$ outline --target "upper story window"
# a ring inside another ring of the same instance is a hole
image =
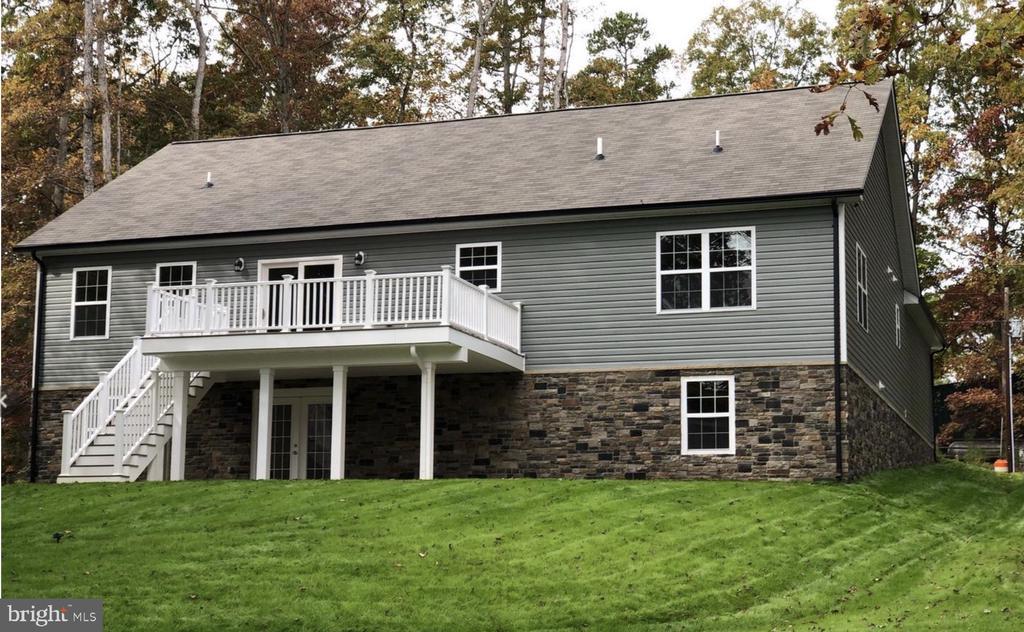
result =
[[[895,306],[895,343],[898,350],[902,345],[902,311],[901,306],[897,303]]]
[[[735,454],[735,385],[733,376],[682,378],[682,454]]]
[[[110,290],[112,271],[111,267],[90,267],[88,268],[75,268],[73,272],[71,330],[71,339],[84,339],[107,338],[109,333]]]
[[[868,329],[868,307],[867,256],[858,242],[856,245],[856,318],[866,332]]]
[[[501,291],[501,242],[490,242],[488,243],[460,244],[456,246],[456,274],[461,278],[475,285],[486,285],[496,292]]]
[[[195,284],[196,269],[196,262],[177,262],[173,263],[162,263],[157,265],[156,272],[156,277],[157,285],[162,288],[169,287],[186,286]]]
[[[657,235],[658,283],[658,312],[709,310],[748,309],[756,307],[755,229],[743,228],[694,231],[662,232]]]

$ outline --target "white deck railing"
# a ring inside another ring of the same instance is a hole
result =
[[[450,325],[516,350],[520,349],[521,305],[498,298],[485,286],[475,286],[455,276],[450,266],[442,266],[442,272],[378,275],[371,271],[360,277],[296,280],[286,275],[284,280],[219,284],[213,281],[198,285],[163,288],[149,285],[146,336],[210,335],[216,334],[319,331],[413,325]]]

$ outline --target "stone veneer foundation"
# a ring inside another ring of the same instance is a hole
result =
[[[845,394],[844,467],[848,478],[853,479],[878,471],[934,462],[936,457],[934,447],[922,439],[860,376],[857,372],[847,367],[844,380]]]
[[[836,478],[832,365],[807,365],[720,370],[709,373],[734,375],[736,396],[736,455],[721,456],[681,455],[681,377],[707,375],[710,371],[676,370],[605,371],[540,374],[438,375],[436,403],[435,475],[440,478],[488,477],[663,478],[828,480]],[[346,475],[351,478],[414,478],[417,472],[419,421],[419,377],[350,378],[346,446]],[[253,381],[216,384],[189,417],[186,446],[186,478],[250,478]],[[854,372],[847,369],[844,390],[844,464],[848,479],[882,469],[932,462],[932,449]],[[59,471],[61,410],[75,407],[88,390],[41,392],[40,480],[54,480]],[[277,389],[329,385],[329,380],[300,382],[278,381]]]

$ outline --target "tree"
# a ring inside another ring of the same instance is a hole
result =
[[[1010,289],[1011,313],[1020,315],[1024,309],[1024,136],[1024,6],[1003,0],[976,3],[963,0],[866,0],[845,2],[840,6],[836,60],[828,68],[828,81],[818,91],[828,91],[849,80],[869,84],[887,76],[896,82],[910,200],[919,242],[919,259],[927,297],[949,345],[936,359],[937,377],[971,385],[947,398],[953,421],[941,430],[940,442],[967,434],[996,432],[1006,415],[1005,402],[1008,377],[1004,348],[1003,287]],[[870,85],[859,88],[870,100]]]
[[[207,59],[207,35],[202,21],[203,15],[203,7],[202,0],[182,0],[186,5],[192,20],[197,35],[197,54],[196,58],[197,68],[194,83],[191,114],[192,136],[194,140],[200,139],[201,117],[201,106],[203,90],[203,84],[205,79]]]
[[[369,120],[387,123],[397,123],[431,118],[435,108],[447,108],[452,100],[446,86],[447,72],[446,63],[454,56],[452,45],[445,39],[443,25],[454,21],[448,0],[386,0],[378,13],[371,14],[367,20],[367,27],[354,35],[351,45],[347,47],[345,57],[353,86],[358,93],[359,108]],[[448,113],[462,112],[461,99],[457,99],[460,105]]]
[[[319,113],[332,93],[332,82],[321,82],[321,76],[336,66],[338,54],[366,17],[367,6],[364,0],[236,0],[227,10],[227,16],[220,24],[222,53],[229,58],[238,77],[251,77],[253,83],[250,87],[254,95],[268,94],[279,131],[285,133],[305,127],[320,118]]]
[[[548,11],[546,0],[540,0],[539,22],[539,46],[537,66],[537,111],[544,110],[545,99],[545,89],[547,81],[546,68],[546,34]]]
[[[1009,2],[997,2],[971,10],[973,41],[966,38],[956,66],[948,68],[940,79],[943,94],[949,94],[948,140],[942,147],[942,188],[928,218],[940,240],[935,245],[953,255],[937,274],[940,285],[933,300],[950,348],[939,358],[939,372],[980,386],[951,396],[952,426],[943,429],[944,439],[966,432],[991,430],[1007,417],[1006,402],[1009,375],[1005,356],[1006,334],[1003,300],[1004,287],[1009,291],[1011,316],[1024,316],[1024,6],[1013,7]]]
[[[568,64],[573,33],[573,27],[574,15],[571,10],[569,0],[561,0],[559,11],[559,21],[561,29],[559,45],[559,58],[554,85],[553,108],[560,109],[567,104],[566,91],[568,76]]]
[[[637,47],[650,37],[645,17],[620,11],[613,16],[602,20],[601,25],[587,37],[587,49],[592,58],[588,65],[572,78],[569,90],[572,102],[578,105],[592,105],[656,99],[667,95],[674,85],[661,83],[657,76],[663,64],[671,59],[672,51],[666,46],[660,44],[637,53]],[[603,55],[609,52],[613,53],[611,57]]]
[[[95,10],[99,21],[96,36],[97,89],[100,98],[101,120],[101,161],[104,183],[108,182],[113,179],[112,167],[111,106],[109,90],[109,79],[107,53],[107,35],[108,25],[107,4],[106,0],[96,0]]]
[[[473,46],[472,67],[470,75],[465,117],[469,118],[474,116],[481,75],[481,58],[484,41],[487,35],[490,18],[499,1],[500,0],[475,0],[476,10],[475,36]]]
[[[95,13],[93,0],[83,0],[83,35],[82,39],[83,81],[83,116],[82,137],[83,167],[83,196],[88,196],[94,191],[95,181],[93,169],[94,153],[94,142],[93,138],[95,122],[94,103],[94,78],[93,73],[95,29]]]
[[[683,57],[684,64],[693,68],[692,87],[694,96],[769,89],[816,83],[821,79],[820,67],[829,48],[828,31],[814,14],[800,8],[798,0],[784,7],[761,0],[749,0],[734,8],[722,5],[715,8],[690,39]]]

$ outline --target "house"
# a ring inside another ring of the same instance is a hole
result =
[[[796,89],[449,121],[170,144],[59,217],[17,246],[39,260],[36,459],[41,478],[80,482],[207,478],[475,477],[482,476],[772,479],[835,479],[933,460],[931,354],[943,344],[921,298],[892,87],[886,82],[867,88],[883,106],[877,113],[855,89],[847,106],[865,131],[860,143],[843,130],[815,137],[813,125],[844,96]]]

